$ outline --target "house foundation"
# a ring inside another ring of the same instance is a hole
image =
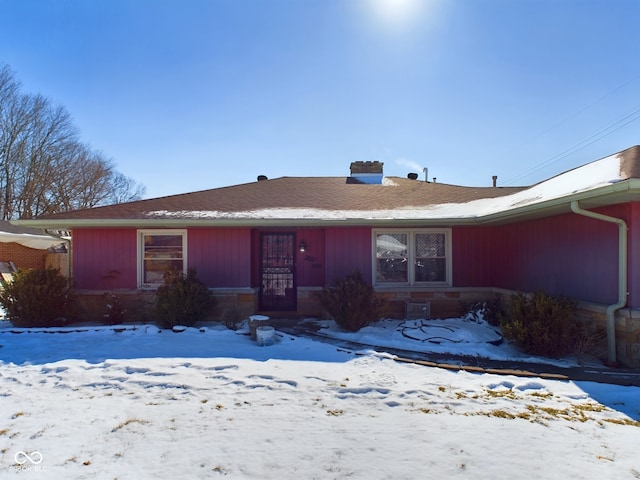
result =
[[[457,317],[465,313],[469,305],[475,302],[492,299],[497,293],[506,303],[514,292],[508,290],[485,288],[452,288],[415,290],[400,289],[376,289],[376,295],[384,300],[381,317],[401,319],[407,318],[409,305],[425,305],[426,318],[439,319]],[[257,313],[284,318],[288,316],[293,318],[308,317],[328,318],[317,300],[315,293],[321,291],[321,287],[299,287],[297,310],[289,312],[263,312],[258,309],[258,290],[253,288],[237,289],[211,289],[218,304],[207,321],[221,321],[230,314],[243,319]],[[154,291],[144,290],[123,290],[119,291],[80,291],[78,300],[80,308],[79,314],[83,321],[105,323],[105,311],[111,295],[116,295],[125,309],[127,322],[153,322]],[[640,310],[630,309],[620,309],[615,316],[617,359],[622,366],[640,369]],[[606,360],[606,305],[579,302],[577,315],[583,322],[590,339],[583,347],[585,353]]]
[[[632,368],[640,368],[640,310],[624,308],[617,311],[615,318],[616,361],[621,365]],[[578,314],[585,323],[586,328],[597,337],[603,337],[603,343],[594,354],[604,360],[607,356],[606,343],[606,329],[607,325],[606,312],[606,306],[586,303],[580,303],[579,306]]]

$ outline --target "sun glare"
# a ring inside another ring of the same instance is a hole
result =
[[[377,21],[389,28],[400,29],[408,27],[420,14],[423,7],[427,0],[369,0],[373,13]]]

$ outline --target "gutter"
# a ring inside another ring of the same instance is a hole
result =
[[[583,200],[596,201],[601,198],[604,201],[599,205],[606,205],[619,202],[606,199],[612,197],[623,196],[625,201],[640,201],[640,179],[632,179],[634,178],[607,184],[593,189],[577,192],[573,192],[569,195],[559,196],[542,201],[533,201],[527,204],[520,206],[513,206],[509,208],[477,217],[478,224],[485,224],[508,221],[516,221],[521,218],[529,215],[552,210],[565,210],[567,202],[579,202]]]
[[[512,205],[502,210],[472,216],[442,217],[430,217],[427,207],[423,217],[403,218],[400,211],[394,213],[390,212],[389,217],[325,217],[307,217],[289,218],[281,217],[259,218],[254,217],[202,218],[105,218],[101,219],[91,218],[61,218],[12,220],[10,224],[35,228],[50,228],[70,230],[77,228],[168,228],[207,227],[262,227],[266,226],[289,227],[360,226],[388,227],[409,226],[441,226],[445,227],[475,225],[487,225],[515,221],[533,216],[563,213],[567,211],[567,203],[573,201],[599,201],[598,206],[612,203],[606,199],[612,196],[618,201],[620,196],[625,201],[640,201],[640,179],[629,179],[593,189],[539,201],[534,200],[519,206]]]
[[[619,218],[609,216],[581,208],[578,201],[575,200],[571,202],[571,210],[576,214],[619,225],[618,226],[618,301],[610,305],[606,308],[607,331],[608,355],[608,360],[611,365],[616,364],[615,313],[626,305],[628,293],[627,288],[627,225],[625,221]]]

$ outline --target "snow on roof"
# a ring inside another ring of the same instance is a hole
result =
[[[355,183],[344,177],[286,177],[163,197],[60,213],[14,222],[19,225],[69,229],[90,226],[192,225],[253,224],[271,223],[310,224],[314,223],[366,224],[429,222],[433,225],[501,221],[506,218],[557,214],[570,211],[569,205],[572,200],[589,200],[592,207],[640,198],[640,146],[634,146],[615,154],[571,170],[529,187],[472,187],[422,181],[398,177],[385,177],[381,184],[373,185]]]
[[[0,221],[0,243],[17,243],[24,246],[35,249],[47,249],[51,247],[64,242],[64,241],[56,237],[43,234],[37,229],[17,226],[13,225],[7,221]]]
[[[147,218],[197,219],[316,219],[320,220],[359,219],[417,219],[476,218],[507,211],[526,206],[539,204],[582,192],[586,192],[621,181],[621,154],[616,154],[571,170],[521,191],[500,197],[478,199],[465,202],[422,205],[389,209],[355,210],[344,209],[334,210],[315,208],[268,208],[243,211],[195,210],[154,210],[146,213]],[[393,181],[389,179],[385,184],[394,185]]]
[[[13,242],[24,246],[30,248],[44,250],[65,242],[64,240],[52,236],[27,234],[20,234],[4,232],[0,232],[0,243],[11,243]]]
[[[462,204],[442,204],[429,209],[429,216],[442,217],[452,216],[457,217],[479,217],[502,212],[525,206],[538,204],[571,195],[592,190],[621,181],[619,155],[617,154],[595,162],[579,167],[537,184],[528,189],[501,198],[476,200]]]

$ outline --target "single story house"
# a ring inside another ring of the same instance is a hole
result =
[[[460,304],[495,292],[538,291],[575,297],[593,318],[601,318],[608,328],[609,359],[640,366],[640,145],[634,147],[574,169],[529,187],[498,187],[472,187],[451,185],[418,179],[417,173],[402,177],[385,177],[381,162],[353,162],[348,177],[286,177],[269,179],[261,175],[252,183],[45,216],[14,222],[19,225],[72,231],[72,277],[79,292],[99,294],[107,290],[145,292],[159,286],[164,270],[195,267],[199,277],[220,297],[223,305],[234,305],[247,313],[309,315],[321,313],[312,292],[358,269],[367,277],[386,302],[389,315],[403,315],[406,302],[430,302],[432,318],[459,314]]]

